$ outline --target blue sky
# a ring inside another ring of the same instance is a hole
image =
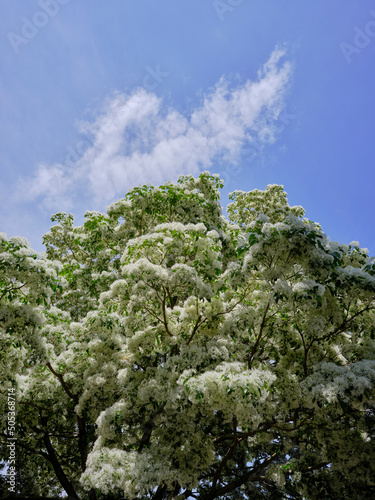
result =
[[[290,203],[304,206],[307,217],[320,223],[330,238],[345,244],[355,240],[375,255],[374,214],[375,48],[375,4],[368,0],[304,0],[162,0],[112,1],[89,0],[2,0],[0,7],[0,230],[10,235],[26,236],[35,250],[43,250],[42,235],[51,228],[50,215],[60,211],[72,212],[81,224],[85,210],[104,210],[110,203],[122,197],[132,186],[149,182],[156,185],[189,173],[197,176],[202,169],[219,174],[225,181],[221,204],[227,205],[229,191],[263,189],[269,184],[284,184]]]

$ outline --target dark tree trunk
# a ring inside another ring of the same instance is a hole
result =
[[[42,417],[42,425],[45,429],[43,440],[45,446],[47,450],[49,460],[55,472],[57,478],[69,497],[73,499],[78,499],[79,498],[75,491],[73,486],[65,474],[60,464],[55,451],[52,445],[47,429],[47,417]]]

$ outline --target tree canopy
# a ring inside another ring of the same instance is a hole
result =
[[[75,226],[72,214],[58,213],[51,218],[55,224],[44,237],[46,253],[35,254],[24,239],[0,236],[0,405],[3,416],[8,414],[8,389],[15,389],[16,411],[16,496],[68,496],[79,499],[218,499],[307,498],[367,499],[375,495],[374,403],[375,361],[375,261],[355,241],[348,245],[331,242],[319,225],[305,218],[302,207],[289,207],[283,186],[269,185],[265,191],[235,191],[223,217],[219,191],[221,180],[205,171],[197,178],[181,176],[177,184],[138,186],[104,212],[86,212],[84,225]],[[0,450],[5,472],[9,453],[6,417],[0,425]],[[3,475],[0,486],[4,498],[10,491]]]

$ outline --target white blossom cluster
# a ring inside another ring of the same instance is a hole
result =
[[[187,498],[190,490],[223,496],[242,475],[245,495],[265,487],[271,496],[280,488],[289,494],[307,495],[314,490],[317,473],[337,498],[352,494],[348,484],[375,489],[370,463],[374,456],[375,334],[375,263],[355,242],[345,246],[330,241],[317,224],[305,219],[302,207],[289,207],[282,186],[270,185],[265,191],[235,192],[228,208],[229,220],[222,216],[218,190],[221,180],[204,172],[197,180],[188,175],[158,188],[148,185],[132,189],[125,198],[109,206],[106,214],[86,212],[84,225],[75,226],[71,214],[55,214],[55,225],[45,237],[46,256],[34,256],[24,240],[8,240],[0,234],[1,320],[0,339],[3,356],[0,363],[10,382],[16,384],[26,449],[35,449],[43,464],[47,433],[58,457],[69,456],[73,465],[61,464],[67,479],[62,488],[84,495],[91,489],[103,495],[121,492],[128,498],[151,498],[158,487],[169,497]],[[42,464],[32,470],[42,483]]]

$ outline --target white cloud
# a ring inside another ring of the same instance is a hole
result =
[[[122,196],[132,186],[148,182],[159,184],[180,174],[195,174],[223,161],[235,164],[239,162],[243,144],[255,141],[269,144],[275,140],[273,126],[284,106],[284,95],[289,82],[291,71],[291,62],[281,60],[286,55],[282,49],[276,49],[259,73],[256,81],[247,81],[233,89],[223,77],[211,92],[207,93],[202,103],[187,117],[174,109],[167,109],[156,95],[141,88],[130,94],[118,93],[107,102],[102,113],[93,122],[81,124],[80,130],[92,137],[92,143],[77,160],[74,165],[39,165],[32,177],[21,179],[18,188],[19,195],[28,200],[42,199],[44,205],[53,208],[71,205],[82,191],[97,200],[110,200],[117,196]]]

